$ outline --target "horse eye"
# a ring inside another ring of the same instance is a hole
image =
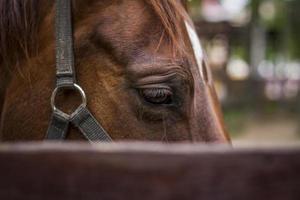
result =
[[[139,92],[141,96],[147,102],[153,104],[172,104],[172,98],[173,94],[171,90],[170,89],[162,88],[148,88],[144,89],[140,89]]]

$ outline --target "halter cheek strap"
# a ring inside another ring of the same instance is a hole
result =
[[[56,87],[53,92],[51,98],[52,114],[50,123],[47,132],[46,139],[57,140],[61,140],[65,139],[67,134],[69,125],[70,123],[77,127],[88,140],[92,142],[111,141],[111,138],[93,116],[87,107],[87,103],[85,94],[83,90],[76,82],[76,78],[74,64],[74,59],[72,29],[72,25],[71,0],[56,0],[56,18],[55,16],[56,25]],[[60,91],[66,90],[64,89],[70,89],[78,91],[82,98],[82,104],[70,115],[55,107],[55,102],[56,94]]]

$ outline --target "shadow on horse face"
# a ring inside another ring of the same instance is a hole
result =
[[[194,41],[184,24],[191,23],[181,4],[176,1],[170,0],[165,1],[153,0],[145,1],[141,0],[125,1],[116,0],[112,1],[78,0],[73,2],[74,13],[75,63],[79,82],[86,93],[90,110],[114,140],[128,139],[135,140],[180,141],[228,142],[228,137],[224,129],[217,99],[214,90],[210,71],[204,62],[197,62],[197,54],[193,45]],[[2,59],[8,59],[11,74],[10,79],[0,84],[5,85],[6,90],[1,118],[1,131],[3,140],[34,140],[44,138],[50,114],[49,100],[54,86],[55,61],[54,48],[54,11],[52,2],[32,1],[33,6],[38,6],[38,19],[29,19],[27,15],[22,19],[18,19],[22,23],[35,22],[35,26],[24,29],[30,33],[36,31],[37,35],[34,42],[28,43],[26,38],[20,43],[13,43],[16,51],[20,51],[16,58],[3,58],[7,54],[2,53]],[[65,106],[66,111],[76,104],[76,98],[70,98],[70,94],[66,93],[57,101]],[[71,139],[78,139],[82,138],[81,134],[73,128],[67,137]],[[25,48],[18,50],[22,43],[34,46]],[[17,25],[16,19],[10,19],[11,23]],[[13,33],[12,39],[16,36],[21,33]],[[9,46],[9,42],[1,42]]]

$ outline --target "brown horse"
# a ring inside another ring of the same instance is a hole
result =
[[[88,98],[88,105],[91,111],[114,140],[128,139],[135,140],[183,141],[228,142],[229,140],[224,128],[218,102],[215,94],[211,74],[201,57],[201,50],[191,22],[179,0],[111,0],[107,1],[89,0],[73,0],[73,20],[77,77]],[[1,116],[0,131],[2,140],[39,140],[44,138],[47,128],[51,112],[49,103],[51,94],[55,84],[54,1],[44,0],[0,0],[0,110]],[[67,93],[57,100],[69,106],[63,109],[69,110],[76,104],[77,99],[71,98],[71,94]],[[76,139],[82,139],[81,135],[76,129],[72,129],[67,138]]]

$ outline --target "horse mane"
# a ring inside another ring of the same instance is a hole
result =
[[[37,50],[37,44],[36,40],[38,32],[39,24],[42,18],[40,10],[42,4],[40,0],[1,0],[0,3],[0,67],[9,67],[18,64],[21,59],[28,58],[32,55],[33,52]],[[179,53],[184,51],[182,39],[183,31],[183,20],[187,15],[182,5],[179,0],[144,0],[149,4],[160,19],[165,30],[162,37],[166,37],[173,46],[174,52]]]

